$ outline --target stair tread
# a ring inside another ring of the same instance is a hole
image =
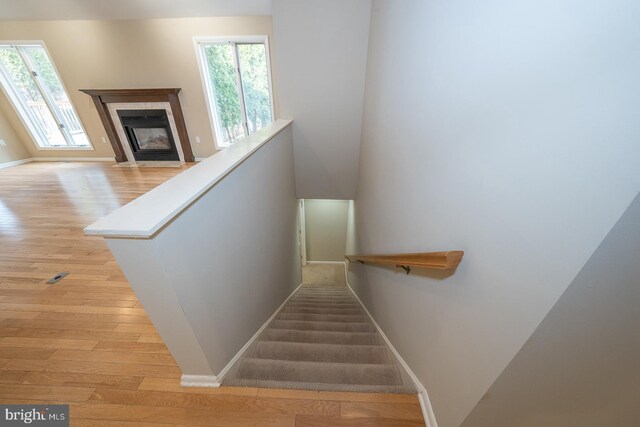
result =
[[[383,364],[388,364],[389,362],[385,346],[381,345],[350,345],[318,343],[277,342],[262,341],[258,341],[247,357],[254,358],[274,360],[301,361],[348,363]]]
[[[291,361],[256,359],[246,357],[236,376],[240,379],[268,380],[346,384],[385,385],[402,386],[402,379],[400,373],[396,365],[392,364],[333,363],[323,362]]]
[[[367,320],[366,316],[362,315],[348,315],[326,314],[316,314],[294,313],[281,312],[276,318],[280,320],[300,320],[324,322],[350,322],[365,323]]]
[[[261,341],[311,343],[322,342],[330,344],[355,345],[377,345],[380,341],[376,332],[350,332],[328,331],[316,331],[285,329],[268,329],[259,338]]]
[[[301,299],[290,300],[290,304],[308,304],[317,305],[321,304],[323,305],[354,306],[360,306],[355,300],[346,300],[348,299],[340,300],[335,300],[319,299],[317,300]]]
[[[325,306],[338,308],[345,307],[361,307],[357,303],[353,301],[349,302],[339,302],[339,303],[328,301],[314,301],[316,302],[304,301],[292,300],[286,305],[303,306]]]
[[[286,306],[282,312],[290,313],[313,314],[326,314],[349,315],[365,315],[361,309],[353,308],[335,308],[313,307],[306,307]]]
[[[399,386],[377,385],[347,384],[342,384],[338,385],[326,383],[302,382],[283,381],[271,380],[250,380],[233,378],[223,380],[223,386],[247,387],[269,388],[276,389],[293,389],[302,390],[325,391],[355,392],[362,393],[383,393],[406,394],[416,394],[415,388],[405,385]]]

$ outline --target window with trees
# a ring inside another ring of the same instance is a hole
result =
[[[45,149],[62,148],[92,148],[66,91],[45,48],[42,43],[4,43],[0,42],[0,83],[39,148]]]
[[[227,147],[239,139],[256,131],[273,121],[274,114],[273,109],[268,47],[266,37],[252,38],[219,39],[197,38],[196,42],[210,115],[216,137],[217,148]]]

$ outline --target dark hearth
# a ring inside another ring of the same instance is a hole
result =
[[[144,110],[118,110],[117,112],[126,134],[135,159],[137,161],[141,161],[158,160],[162,161],[171,160],[180,160],[171,130],[166,111],[161,109],[146,109]]]

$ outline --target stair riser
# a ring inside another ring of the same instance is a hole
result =
[[[270,323],[270,328],[279,329],[291,329],[305,331],[320,331],[343,332],[375,332],[374,327],[368,323],[351,323],[329,322],[288,321],[275,319],[271,325]]]

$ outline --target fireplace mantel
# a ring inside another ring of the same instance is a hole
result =
[[[171,110],[184,156],[184,161],[189,162],[195,161],[192,151],[178,95],[181,90],[180,88],[154,88],[150,89],[85,89],[80,91],[91,96],[93,100],[108,137],[113,148],[117,162],[125,162],[128,160],[124,150],[123,144],[128,144],[128,141],[121,141],[110,114],[107,104],[118,103],[140,103],[167,102],[170,104]]]

